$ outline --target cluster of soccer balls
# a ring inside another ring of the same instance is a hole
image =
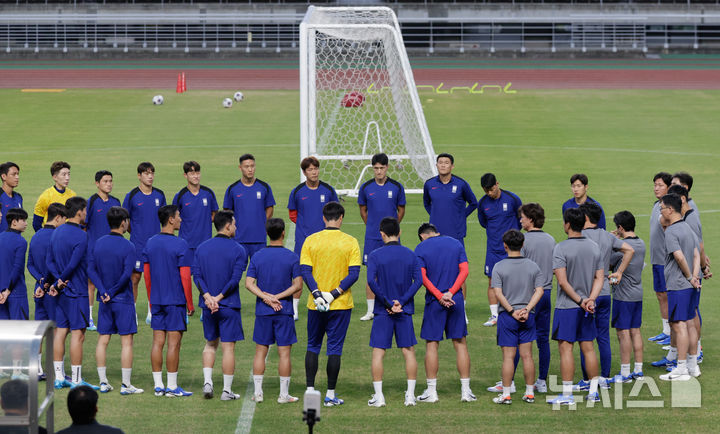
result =
[[[237,102],[241,102],[244,98],[244,96],[242,92],[239,91],[234,94],[232,99],[230,98],[224,98],[222,102],[223,107],[227,108],[231,108],[233,104],[233,100]],[[155,95],[152,99],[153,105],[162,105],[164,101],[163,95]]]

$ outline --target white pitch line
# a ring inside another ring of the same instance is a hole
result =
[[[249,434],[251,430],[256,404],[252,397],[254,393],[253,371],[251,370],[243,401],[243,405],[237,421],[235,434]],[[290,222],[286,228],[286,232],[285,247],[292,250],[292,246],[294,246],[295,223]]]

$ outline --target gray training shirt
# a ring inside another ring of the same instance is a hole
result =
[[[551,235],[540,230],[534,230],[525,233],[525,238],[523,246],[521,250],[521,254],[537,264],[541,271],[543,280],[543,290],[552,290],[553,270],[552,261],[553,251],[555,244],[555,240]]]
[[[656,201],[653,206],[650,218],[650,223],[649,227],[650,231],[650,260],[652,265],[665,265],[665,259],[666,255],[665,248],[665,237],[664,230],[660,222],[661,213],[660,212],[660,202]]]
[[[553,254],[553,269],[565,268],[568,281],[578,295],[584,298],[588,298],[592,290],[592,285],[596,271],[604,268],[598,244],[586,237],[573,237],[558,243],[555,247]],[[561,309],[578,308],[577,304],[559,287],[557,294],[555,309]]]
[[[527,305],[534,294],[535,288],[543,286],[543,276],[541,271],[537,264],[528,258],[522,257],[508,257],[495,264],[493,268],[491,284],[492,288],[500,288],[507,301],[514,309],[523,307]],[[499,303],[499,312],[505,311],[503,305]]]
[[[622,246],[623,242],[613,235],[605,230],[596,227],[582,230],[582,234],[588,238],[596,242],[600,249],[604,275],[603,287],[600,296],[607,296],[611,295],[609,282],[607,277],[610,263],[610,261],[613,250],[619,250]]]
[[[696,238],[690,226],[685,222],[681,220],[674,223],[667,228],[665,232],[665,242],[667,254],[664,272],[667,290],[674,291],[692,288],[692,286],[683,273],[680,268],[674,257],[673,252],[681,250],[691,272],[693,268],[693,253],[696,246]]]
[[[622,240],[629,244],[635,251],[635,252],[619,283],[614,286],[613,300],[632,302],[642,301],[643,297],[643,289],[641,279],[644,266],[644,259],[646,251],[645,243],[639,237],[630,237]],[[621,252],[613,252],[611,260],[611,268],[616,270],[622,260],[623,256]]]
[[[703,238],[702,237],[702,228],[698,212],[693,209],[691,209],[683,216],[683,220],[688,224],[693,232],[696,236],[699,242],[702,242]]]

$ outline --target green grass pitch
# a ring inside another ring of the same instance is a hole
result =
[[[569,175],[584,171],[590,177],[590,194],[604,206],[609,223],[616,211],[628,209],[638,217],[638,234],[648,242],[648,216],[653,202],[652,177],[656,171],[688,170],[696,179],[692,194],[702,211],[706,249],[711,258],[718,256],[718,182],[717,120],[720,116],[720,91],[620,90],[519,90],[515,95],[421,95],[435,151],[455,154],[455,173],[467,180],[480,197],[479,177],[486,171],[495,172],[503,188],[513,191],[525,201],[539,201],[547,210],[546,230],[558,240],[563,239],[560,204],[570,196]],[[50,185],[49,164],[59,158],[72,163],[71,188],[86,198],[94,192],[93,172],[107,168],[115,174],[115,195],[121,199],[137,182],[135,167],[139,161],[150,160],[156,165],[156,186],[164,190],[169,200],[185,183],[180,165],[191,158],[202,163],[203,183],[214,189],[220,201],[226,187],[238,178],[237,156],[248,151],[257,156],[257,176],[271,184],[277,201],[275,215],[287,219],[286,203],[289,192],[298,182],[299,122],[297,92],[247,90],[245,101],[226,111],[219,102],[231,92],[192,91],[182,95],[166,93],[164,106],[151,106],[150,99],[157,91],[73,90],[54,94],[22,93],[18,90],[0,90],[0,160],[11,160],[21,165],[20,191],[30,212],[39,193]],[[363,272],[354,292],[356,307],[348,334],[337,392],[347,403],[340,408],[324,409],[318,432],[357,431],[456,432],[541,430],[546,431],[643,431],[663,429],[709,431],[716,428],[718,381],[718,300],[716,278],[704,285],[703,297],[705,362],[702,366],[702,408],[671,408],[670,385],[656,381],[663,397],[653,397],[645,387],[637,398],[628,398],[630,387],[624,388],[623,410],[616,410],[614,394],[609,407],[554,411],[540,399],[532,406],[518,400],[511,406],[496,406],[484,388],[499,379],[501,355],[495,344],[495,330],[481,327],[489,312],[486,296],[487,278],[482,274],[486,238],[473,213],[468,220],[467,248],[471,266],[468,289],[469,347],[472,363],[472,386],[479,402],[461,404],[452,344],[442,342],[439,381],[440,403],[407,408],[402,405],[405,377],[400,351],[392,350],[387,353],[384,386],[388,407],[379,409],[366,407],[371,392],[369,324],[358,321],[365,310]],[[197,395],[187,399],[156,398],[150,393],[139,396],[120,397],[119,338],[111,339],[108,375],[117,390],[101,396],[99,420],[133,432],[234,432],[243,403],[202,400],[201,352],[204,344],[201,324],[196,316],[191,322],[181,350],[180,384]],[[277,356],[271,350],[265,380],[265,402],[257,406],[251,428],[256,432],[302,431],[301,403],[280,406],[273,401],[278,392]],[[245,394],[252,359],[253,297],[241,286],[245,340],[237,345],[235,392]],[[136,337],[133,383],[149,391],[152,387],[149,359],[151,332],[143,322]],[[297,324],[299,342],[293,350],[292,395],[303,395],[306,311],[301,309],[301,319]],[[644,273],[645,300],[643,337],[657,334],[660,324],[649,266]],[[405,244],[414,248],[416,227],[427,218],[419,196],[410,196],[403,226]],[[362,240],[364,228],[354,199],[347,199],[345,230]],[[96,333],[87,332],[83,371],[87,380],[97,384],[94,356]],[[648,365],[664,354],[656,344],[645,343],[645,374],[656,379],[661,371]],[[57,393],[56,428],[68,426],[65,389]],[[663,408],[625,408],[628,401],[642,399],[662,401]],[[423,342],[417,346],[419,369],[417,394],[424,390]],[[551,374],[559,374],[557,346],[552,342]],[[324,354],[318,376],[318,387],[325,391]],[[146,311],[146,298],[141,288],[138,309],[141,319]],[[619,356],[613,355],[613,373],[619,371]],[[219,361],[215,369],[216,387],[221,383]],[[414,316],[418,328],[422,317],[420,313]],[[611,330],[614,352],[618,342]],[[518,389],[525,385],[518,375]]]

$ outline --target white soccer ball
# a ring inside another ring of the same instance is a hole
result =
[[[227,108],[231,108],[233,104],[233,100],[229,98],[225,98],[222,103],[223,107]]]
[[[155,95],[152,99],[152,103],[155,105],[162,105],[164,101],[164,99],[162,95]]]
[[[238,91],[239,92],[235,92],[234,96],[234,100],[238,102],[242,101],[244,98],[244,96],[242,92]]]

